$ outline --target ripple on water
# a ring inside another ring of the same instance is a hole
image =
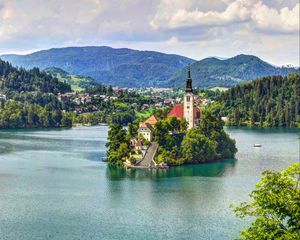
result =
[[[106,152],[105,145],[107,134],[107,126],[87,127],[66,130],[20,130],[0,131],[0,239],[22,239],[26,240],[39,239],[203,239],[234,239],[239,231],[245,227],[246,223],[235,218],[229,207],[230,204],[246,200],[248,194],[259,179],[262,171],[266,169],[274,169],[279,170],[298,160],[299,146],[297,140],[297,130],[229,128],[226,129],[236,141],[239,151],[234,159],[229,159],[212,164],[190,165],[172,168],[168,171],[152,170],[128,170],[110,167],[100,161]],[[257,149],[253,148],[254,143],[261,143],[263,148]]]

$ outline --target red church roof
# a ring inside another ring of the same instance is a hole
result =
[[[183,118],[184,116],[184,110],[183,105],[175,105],[171,111],[169,112],[168,116],[174,116],[178,118]]]
[[[184,109],[183,105],[175,105],[171,111],[169,112],[168,116],[174,116],[178,118],[183,118],[184,116]],[[200,118],[202,118],[202,109],[199,107],[194,106],[194,119],[197,119],[197,112],[200,112]]]

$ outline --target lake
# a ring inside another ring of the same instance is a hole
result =
[[[248,194],[259,180],[262,172],[267,169],[281,170],[299,159],[299,146],[297,130],[277,129],[226,128],[226,130],[237,142],[238,152],[235,158],[216,163],[201,165],[191,165],[172,168],[168,171],[158,170],[127,170],[109,167],[99,159],[105,156],[105,145],[108,127],[104,126],[75,128],[68,130],[0,130],[0,239],[11,240],[60,239],[65,240],[72,239],[165,239],[211,239],[215,240],[236,238],[241,230],[246,227],[247,223],[235,218],[228,205],[246,200]],[[262,143],[262,148],[253,148],[254,143]]]

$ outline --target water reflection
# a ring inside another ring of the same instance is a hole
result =
[[[193,165],[186,165],[182,166],[172,167],[168,170],[152,169],[126,169],[112,166],[108,166],[106,172],[107,177],[111,180],[122,180],[126,178],[131,179],[149,179],[158,180],[163,178],[178,177],[190,177],[194,176],[209,177],[222,177],[230,174],[233,170],[236,164],[237,160],[235,159],[228,159],[218,162],[205,164]]]

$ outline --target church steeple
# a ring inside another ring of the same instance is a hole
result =
[[[194,92],[193,91],[192,86],[192,82],[190,70],[190,64],[188,67],[188,76],[186,80],[186,88],[185,92],[188,93]]]
[[[194,98],[192,86],[192,80],[190,70],[190,64],[188,67],[188,75],[186,81],[186,86],[184,98],[184,117],[188,124],[188,129],[194,128],[195,113],[194,102]]]

